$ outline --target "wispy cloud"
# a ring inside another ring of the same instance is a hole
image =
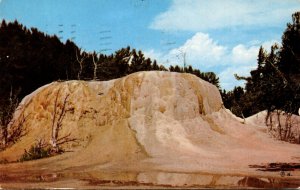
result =
[[[226,47],[220,45],[215,41],[209,37],[209,35],[204,33],[198,32],[192,38],[187,40],[183,45],[177,48],[173,49],[169,52],[170,56],[179,55],[183,53],[185,53],[187,58],[189,62],[194,63],[196,62],[204,67],[203,63],[207,67],[212,67],[224,57],[226,53]]]
[[[212,0],[208,1],[200,0],[173,0],[172,4],[167,11],[164,12],[155,17],[154,21],[150,24],[150,28],[160,30],[174,30],[197,31],[206,31],[212,29],[219,29],[232,27],[255,26],[277,26],[281,23],[285,23],[289,20],[292,13],[300,9],[300,0],[291,0],[287,1],[277,0],[231,0],[227,1],[219,0]]]
[[[256,41],[245,44],[239,44],[231,48],[227,47],[226,45],[222,45],[213,39],[208,35],[208,34],[199,32],[189,39],[182,45],[176,48],[172,49],[168,52],[164,54],[158,51],[152,49],[152,50],[145,51],[145,56],[158,60],[159,63],[169,67],[169,65],[178,65],[183,66],[183,53],[186,53],[186,61],[188,65],[192,65],[194,68],[198,68],[203,71],[213,71],[218,74],[221,84],[222,88],[227,89],[231,89],[235,86],[244,84],[242,81],[237,81],[234,76],[236,73],[242,76],[248,76],[251,70],[256,69],[258,51],[261,44],[265,49],[269,50],[272,45],[277,42],[275,40],[263,42]]]
[[[208,34],[204,33],[198,32],[184,43],[184,44],[178,47],[174,48],[170,50],[164,54],[160,52],[153,50],[149,50],[145,52],[145,55],[154,59],[156,59],[162,64],[166,66],[178,64],[176,65],[182,65],[184,53],[187,62],[191,65],[196,68],[210,68],[219,65],[221,61],[226,55],[227,51],[227,47],[218,44],[218,42],[214,41]]]

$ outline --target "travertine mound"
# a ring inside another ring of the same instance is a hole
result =
[[[276,141],[253,125],[249,126],[241,123],[236,117],[223,107],[220,93],[216,87],[192,75],[166,72],[156,72],[140,72],[115,80],[102,82],[96,81],[89,82],[79,81],[54,82],[41,88],[24,98],[15,114],[15,120],[26,115],[26,121],[23,126],[29,132],[10,148],[0,153],[0,157],[9,160],[17,160],[21,154],[39,139],[44,139],[49,143],[51,135],[51,128],[53,124],[56,96],[58,96],[56,107],[58,113],[62,109],[66,98],[66,113],[62,121],[62,129],[59,134],[60,138],[69,134],[80,141],[64,145],[64,149],[71,152],[62,155],[43,160],[44,166],[51,163],[51,167],[66,168],[83,166],[94,170],[106,168],[124,168],[130,170],[146,170],[150,169],[174,171],[222,171],[226,170],[239,171],[243,168],[247,169],[249,164],[256,164],[279,161],[284,162],[292,161],[294,157],[300,156],[299,146]]]
[[[286,136],[290,136],[289,140],[291,140],[291,142],[298,143],[299,145],[300,139],[300,116],[298,115],[293,114],[288,116],[284,111],[276,110],[270,113],[270,115],[267,121],[268,125],[268,127],[266,123],[267,111],[265,110],[251,116],[245,119],[246,123],[246,124],[259,126],[268,133],[275,138],[277,137],[278,138],[279,131],[278,127],[280,123],[281,129],[282,137]],[[272,127],[270,124],[271,120],[272,122]]]

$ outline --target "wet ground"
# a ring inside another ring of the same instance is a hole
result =
[[[78,188],[83,189],[106,188],[147,188],[164,188],[234,188],[238,189],[243,188],[300,188],[299,170],[295,169],[290,172],[291,176],[281,176],[277,170],[275,177],[260,176],[225,175],[196,173],[187,173],[165,172],[158,171],[146,172],[140,172],[98,171],[82,172],[78,171],[74,172],[68,171],[55,172],[47,171],[15,171],[6,172],[0,169],[0,187],[3,188]]]

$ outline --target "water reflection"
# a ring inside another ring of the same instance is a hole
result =
[[[6,174],[6,176],[0,176],[0,182],[16,182],[30,184],[35,184],[38,182],[56,183],[68,180],[75,180],[86,185],[76,188],[93,187],[111,187],[109,186],[117,187],[128,186],[139,187],[143,186],[148,187],[179,187],[190,188],[194,187],[199,188],[296,188],[300,186],[300,179],[286,177],[268,178],[261,178],[250,176],[219,175],[215,174],[186,173],[166,172],[133,172],[103,171],[81,172],[62,172],[56,173],[46,173],[40,174],[36,173],[18,174],[14,173],[13,175]]]
[[[265,188],[296,188],[300,186],[300,179],[296,180],[285,178],[260,178],[245,176],[218,175],[200,174],[173,173],[160,172],[156,173],[154,172],[152,173],[143,173],[139,174],[138,181],[142,183],[147,182],[145,183],[163,184],[182,187],[182,186],[191,187],[244,187]]]

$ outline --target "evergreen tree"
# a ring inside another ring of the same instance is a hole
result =
[[[295,113],[297,113],[300,106],[300,48],[300,12],[297,12],[292,15],[292,19],[293,23],[288,23],[287,28],[284,33],[282,37],[282,46],[279,55],[279,61],[278,63],[279,69],[282,73],[281,78],[284,80],[285,84],[283,91],[283,96],[285,96],[285,101],[284,110]]]
[[[243,112],[245,116],[249,116],[263,110],[267,110],[270,112],[275,110],[282,110],[288,113],[297,113],[300,106],[300,58],[300,12],[298,12],[293,14],[293,23],[288,25],[282,37],[282,46],[280,49],[276,43],[271,48],[270,54],[268,53],[261,47],[259,51],[257,62],[257,69],[250,71],[250,77],[238,77],[236,78],[246,80],[245,93],[241,99],[240,104],[243,104]],[[226,105],[230,107],[234,105]]]

